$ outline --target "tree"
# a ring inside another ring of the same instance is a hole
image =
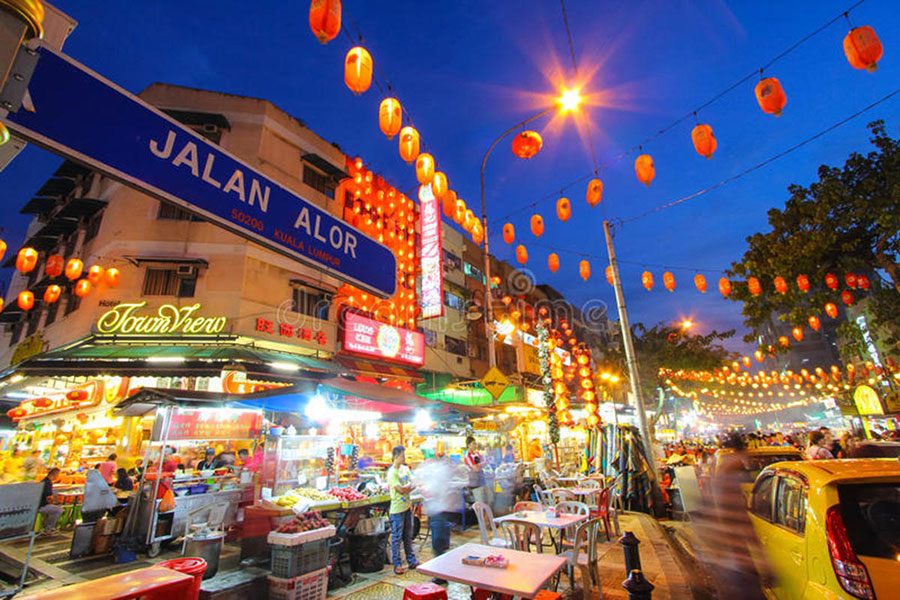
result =
[[[822,315],[826,302],[840,303],[839,292],[828,289],[824,284],[825,275],[832,272],[843,283],[843,275],[849,272],[866,274],[872,282],[870,308],[875,319],[883,325],[900,325],[900,158],[900,142],[887,135],[883,121],[876,121],[868,125],[872,135],[870,140],[875,149],[867,154],[852,153],[842,168],[822,165],[818,171],[819,180],[808,186],[792,185],[788,188],[790,195],[783,210],[772,208],[768,214],[771,231],[747,237],[748,248],[740,261],[733,263],[728,275],[735,279],[730,300],[743,302],[744,323],[752,332],[743,338],[750,343],[762,332],[764,325],[774,318],[805,327],[809,315]],[[741,281],[753,276],[759,279],[764,292],[754,297]],[[811,290],[806,295],[797,288],[795,277],[801,274],[806,275],[811,283]],[[783,276],[790,286],[786,294],[775,292],[773,280],[777,276]]]

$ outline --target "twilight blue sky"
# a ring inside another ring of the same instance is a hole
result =
[[[782,118],[760,112],[749,80],[698,114],[698,119],[713,126],[720,147],[711,161],[697,156],[690,142],[691,118],[643,147],[655,159],[657,178],[648,188],[634,178],[633,154],[603,169],[604,203],[593,210],[586,204],[584,181],[562,192],[572,201],[573,219],[564,224],[555,219],[555,200],[562,187],[593,170],[582,116],[539,120],[534,125],[544,136],[544,151],[527,162],[515,158],[504,141],[487,164],[488,208],[493,253],[513,262],[513,250],[504,244],[498,230],[508,214],[529,254],[529,269],[581,305],[595,297],[614,306],[611,288],[605,282],[606,253],[602,233],[602,218],[625,219],[703,189],[760,162],[844,118],[900,87],[900,69],[894,50],[900,37],[900,16],[894,0],[867,0],[849,14],[854,25],[874,25],[886,49],[876,74],[851,69],[840,45],[849,27],[844,19],[835,23],[765,71],[780,79],[789,100]],[[308,30],[308,2],[128,2],[58,0],[58,6],[79,21],[65,52],[134,93],[159,81],[269,99],[351,154],[360,156],[401,190],[415,186],[415,175],[377,128],[377,109],[383,97],[376,86],[356,97],[343,84],[343,57],[352,44],[344,34],[322,47]],[[542,109],[560,81],[575,81],[559,3],[554,0],[458,0],[447,2],[345,0],[344,25],[357,25],[380,73],[386,77],[452,186],[477,214],[479,165],[484,152],[498,133]],[[566,0],[582,87],[594,104],[586,109],[598,161],[605,164],[759,67],[849,7],[852,0],[756,1],[693,0],[609,2]],[[810,183],[820,163],[840,164],[852,150],[868,150],[865,123],[882,117],[897,136],[899,95],[801,149],[737,181],[682,204],[618,228],[616,242],[631,319],[647,323],[693,316],[702,331],[738,327],[734,348],[742,334],[739,305],[722,300],[715,287],[719,274],[744,252],[746,236],[767,228],[766,210],[784,204],[789,183]],[[16,249],[28,222],[17,211],[52,171],[60,159],[30,146],[1,174],[3,238]],[[692,285],[694,270],[673,269],[679,285],[673,294],[662,288],[662,268],[650,268],[658,284],[651,293],[640,285],[641,264],[701,269],[711,287],[703,296]],[[527,222],[534,209],[545,217],[546,233],[535,241]],[[546,267],[547,245],[559,248],[562,268],[554,275]],[[578,275],[579,252],[591,256],[593,277],[586,283]]]

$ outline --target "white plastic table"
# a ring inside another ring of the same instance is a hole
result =
[[[498,523],[510,520],[518,520],[527,521],[536,525],[540,528],[555,529],[559,530],[568,528],[576,525],[588,519],[589,515],[562,514],[558,517],[548,517],[545,511],[520,511],[501,516],[493,520]],[[550,538],[557,553],[560,553],[562,549],[562,534],[557,538],[554,537],[551,530]]]
[[[489,590],[496,593],[529,598],[533,598],[549,579],[567,563],[565,557],[549,554],[530,553],[473,543],[468,543],[419,565],[416,571],[435,577]],[[485,557],[489,555],[503,555],[509,562],[508,568],[502,569],[462,564],[462,557],[472,556]]]

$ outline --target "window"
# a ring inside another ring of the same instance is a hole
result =
[[[460,258],[445,249],[443,252],[443,264],[445,271],[459,271],[462,267],[462,262]]]
[[[753,489],[751,500],[751,512],[757,516],[771,522],[771,502],[773,486],[775,479],[775,475],[769,474],[757,481]]]
[[[103,215],[103,211],[100,211],[91,217],[86,224],[85,236],[83,242],[86,243],[95,238],[99,231]]]
[[[293,290],[293,298],[292,311],[323,320],[328,320],[328,313],[331,301],[332,294],[323,291],[310,289],[303,287],[295,287]]]
[[[859,556],[874,557],[896,561],[897,550],[900,545],[900,529],[897,525],[897,516],[900,512],[900,483],[893,481],[858,484],[842,484],[837,486],[840,504],[840,510],[852,549]]]
[[[474,279],[478,281],[483,284],[485,283],[485,278],[481,270],[480,270],[466,261],[464,264],[464,271],[465,275]]]
[[[334,198],[336,186],[334,179],[320,172],[309,165],[304,164],[302,177],[303,183],[320,192],[333,200]]]
[[[59,304],[59,300],[49,305],[47,310],[47,314],[45,320],[44,327],[48,326],[54,322],[56,318],[58,312]]]
[[[784,526],[793,531],[801,534],[804,532],[806,505],[806,496],[803,484],[797,478],[790,476],[783,476],[779,478],[775,506],[775,515],[774,522]]]
[[[438,336],[437,332],[423,328],[422,332],[424,335],[425,347],[436,348],[438,343]]]
[[[157,218],[159,220],[170,220],[193,221],[203,221],[199,217],[195,217],[190,213],[175,205],[166,203],[160,202]]]
[[[445,335],[445,348],[447,352],[460,356],[467,356],[467,341],[450,337]]]
[[[10,345],[11,347],[15,345],[19,342],[20,338],[25,326],[25,321],[19,321],[13,325],[11,329]]]
[[[460,296],[448,290],[444,290],[444,304],[449,307],[461,311],[464,309],[465,304],[465,300]]]
[[[179,274],[176,268],[148,268],[145,274],[142,295],[147,296],[174,296],[186,298],[194,297],[197,279],[196,268],[192,269],[190,274]]]

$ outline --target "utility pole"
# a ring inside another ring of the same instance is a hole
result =
[[[605,220],[603,226],[610,264],[612,268],[613,282],[623,342],[631,386],[639,427],[646,456],[656,480],[659,481],[658,462],[654,446],[651,441],[640,382],[637,362],[619,272],[609,222]]]

